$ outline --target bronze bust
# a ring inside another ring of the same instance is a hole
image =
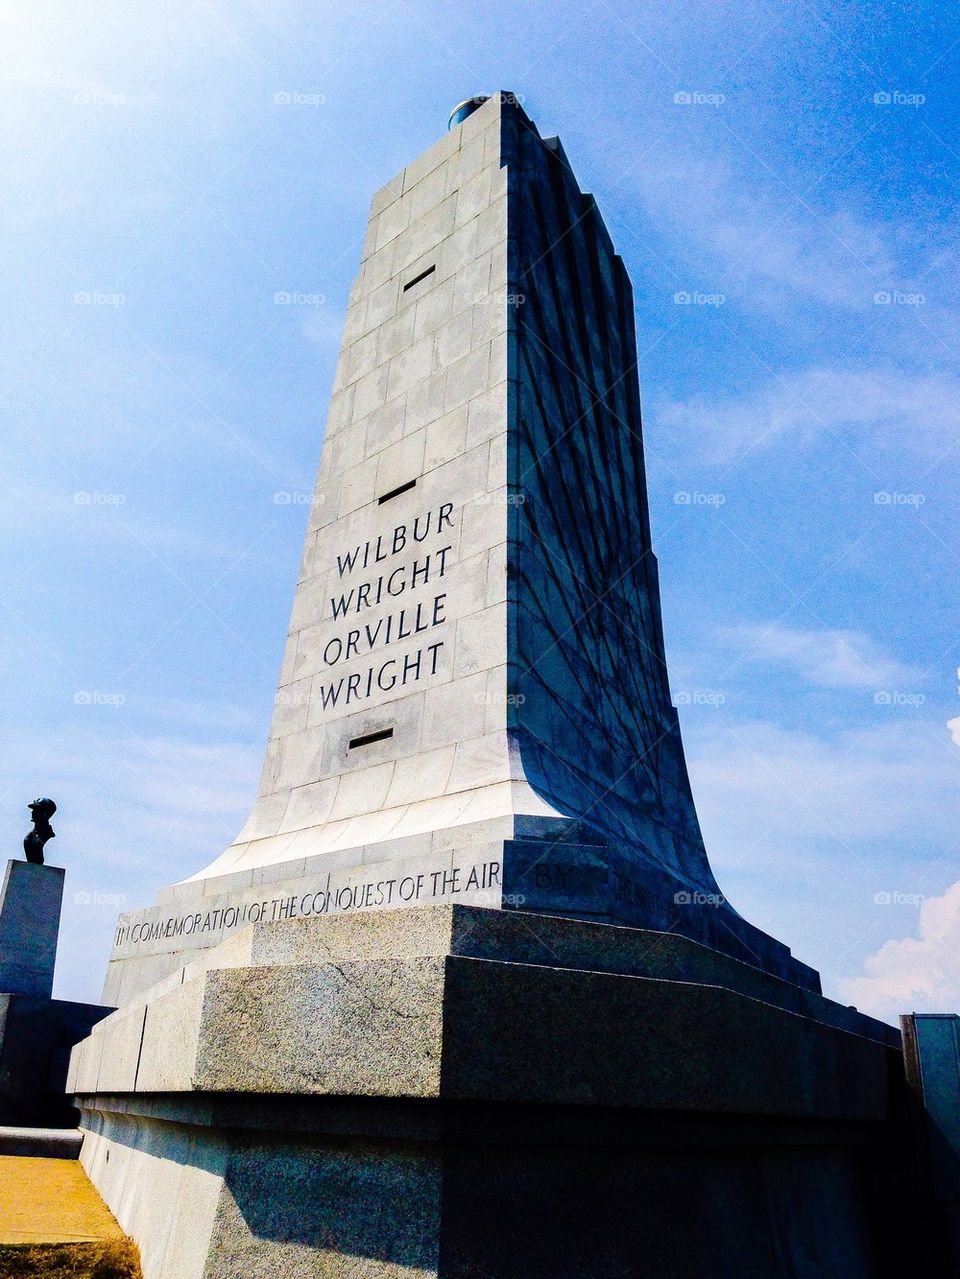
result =
[[[27,861],[33,864],[44,864],[43,849],[48,840],[56,837],[49,820],[57,810],[56,804],[50,798],[39,798],[28,805],[33,819],[33,829],[24,837],[23,846]]]

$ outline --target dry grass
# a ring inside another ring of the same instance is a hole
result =
[[[5,1279],[142,1279],[138,1250],[131,1240],[125,1238],[100,1242],[68,1244],[0,1246],[0,1275]]]
[[[0,1244],[21,1246],[84,1243],[103,1243],[124,1238],[123,1233],[78,1161],[52,1158],[0,1156]]]

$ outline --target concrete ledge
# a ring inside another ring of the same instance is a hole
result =
[[[78,1129],[31,1128],[0,1126],[0,1156],[10,1156],[65,1159],[78,1159],[83,1141],[83,1133]]]
[[[896,1045],[871,1037],[880,1025],[807,992],[791,992],[775,979],[681,937],[468,907],[442,907],[415,911],[292,921],[248,929],[221,947],[221,967],[194,966],[154,990],[144,1004],[128,1005],[102,1023],[74,1055],[71,1089],[95,1109],[97,1094],[281,1094],[301,1098],[342,1096],[601,1106],[880,1122],[888,1117],[890,1085],[901,1057]],[[768,1002],[766,994],[792,1006]]]
[[[250,966],[267,967],[373,959],[460,956],[699,983],[723,987],[851,1033],[899,1048],[901,1036],[894,1028],[683,935],[550,915],[451,904],[394,911],[309,917],[249,925],[159,981],[122,1008],[127,1013],[209,970]]]

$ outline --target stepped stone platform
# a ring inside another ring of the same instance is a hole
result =
[[[876,1257],[896,1254],[896,1230],[875,1193],[877,1169],[895,1186],[907,1138],[898,1125],[903,1089],[899,1035],[894,1029],[678,935],[475,907],[451,906],[253,924],[101,1022],[74,1054],[70,1082],[87,1131],[81,1159],[123,1227],[136,1234],[149,1276],[423,1275],[522,1279],[634,1274],[654,1228],[678,1231],[675,1269],[663,1263],[655,1274],[773,1275],[781,1210],[764,1187],[773,1176],[797,1198],[791,1216],[810,1256],[796,1276],[877,1275]],[[707,1272],[700,1236],[727,1213],[744,1222],[740,1253]],[[568,1232],[564,1212],[596,1217],[601,1260],[584,1265],[584,1231]]]

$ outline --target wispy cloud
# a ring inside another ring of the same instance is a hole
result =
[[[900,841],[900,859],[906,846],[921,857],[924,845],[932,851],[954,841],[953,799],[960,776],[960,761],[947,743],[940,753],[930,751],[931,729],[916,718],[898,717],[897,721],[863,730],[850,729],[837,733],[792,729],[764,720],[735,721],[702,719],[684,732],[697,805],[706,826],[734,862],[775,845],[804,854],[809,838],[843,859],[857,860],[866,870],[862,840]]]
[[[893,368],[836,368],[824,365],[813,367],[770,380],[756,390],[738,397],[697,394],[685,400],[662,404],[655,413],[662,432],[710,462],[726,462],[748,450],[768,449],[786,438],[809,444],[822,434],[855,432],[895,439],[901,447],[924,456],[934,456],[955,442],[960,424],[960,379],[954,374],[912,373]]]
[[[693,155],[673,145],[661,148],[636,174],[636,188],[649,216],[662,230],[682,236],[687,249],[710,255],[706,268],[740,281],[760,301],[758,286],[772,286],[778,296],[787,291],[819,302],[858,309],[870,303],[873,291],[898,278],[890,228],[842,205],[821,211],[784,185],[784,175],[755,165],[746,168],[748,157],[741,152],[735,165],[727,152],[715,151]]]
[[[794,670],[812,685],[827,688],[881,688],[917,682],[921,673],[915,668],[888,655],[865,632],[849,629],[807,630],[793,629],[774,623],[769,625],[748,624],[723,628],[717,634],[721,642],[734,645],[741,650],[740,661],[766,664]]]
[[[949,743],[931,750],[937,731],[914,717],[862,731],[791,730],[773,722],[711,720],[706,715],[685,732],[691,780],[711,862],[723,890],[743,915],[793,947],[795,953],[822,970],[825,992],[887,1019],[918,1006],[925,979],[930,981],[926,1006],[954,1007],[960,997],[960,969],[951,953],[960,954],[960,921],[922,935],[922,944],[891,942],[867,966],[868,984],[852,988],[849,975],[893,930],[904,930],[903,917],[925,896],[941,891],[944,858],[956,856],[955,798],[960,777],[960,757]]]

